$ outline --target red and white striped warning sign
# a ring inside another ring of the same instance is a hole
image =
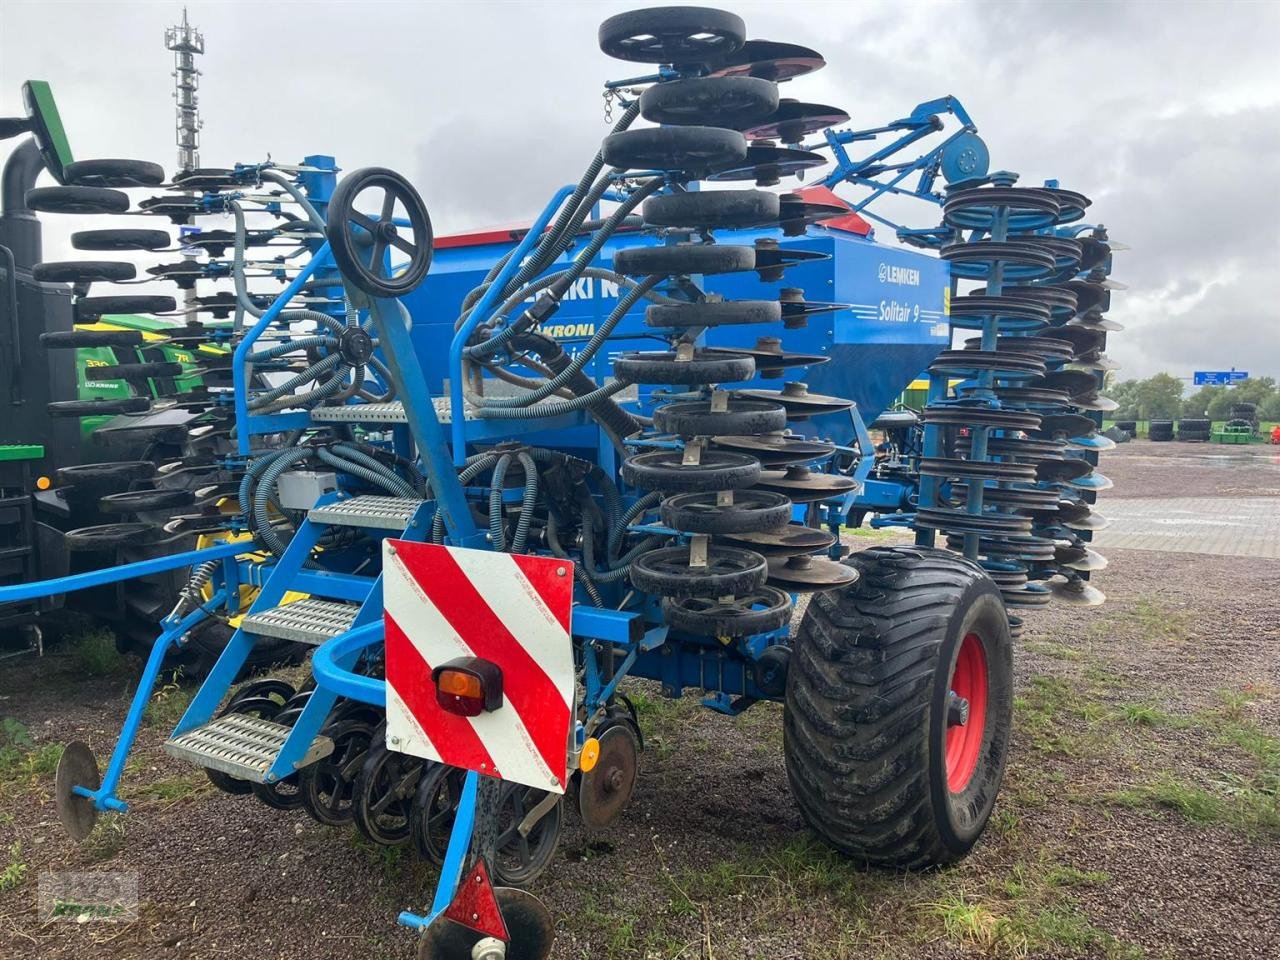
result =
[[[542,789],[563,792],[567,783],[567,753],[572,721],[574,670],[570,631],[574,566],[570,561],[386,539],[383,572],[387,699],[387,744],[395,750]],[[502,670],[504,702],[498,709],[469,718],[448,712],[439,705],[431,676],[433,668],[468,655],[494,662]]]

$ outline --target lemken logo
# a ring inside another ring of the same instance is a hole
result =
[[[892,283],[901,285],[920,286],[920,270],[888,264],[881,262],[878,269],[878,278],[881,283]]]

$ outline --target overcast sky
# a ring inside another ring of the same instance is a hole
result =
[[[917,102],[951,94],[963,101],[991,150],[994,168],[1018,171],[1027,185],[1053,177],[1095,199],[1091,217],[1134,248],[1120,258],[1114,275],[1131,287],[1113,298],[1112,316],[1128,325],[1110,344],[1124,376],[1233,367],[1280,377],[1280,3],[1070,2],[999,3],[737,2],[720,4],[744,16],[751,37],[806,44],[825,54],[828,68],[786,86],[784,95],[838,105],[864,128],[905,116]],[[601,81],[635,74],[598,51],[595,30],[606,15],[645,3],[585,2],[195,2],[187,5],[208,46],[202,63],[203,166],[331,153],[348,169],[374,164],[401,170],[419,186],[440,232],[533,216],[558,184],[577,179],[604,132]],[[28,77],[51,81],[77,157],[143,157],[174,167],[171,62],[162,42],[164,28],[181,17],[181,3],[0,0],[0,102],[5,116],[19,113],[19,85]],[[62,250],[75,217],[46,227],[52,254]],[[909,211],[921,227],[937,222],[937,211],[923,204]]]

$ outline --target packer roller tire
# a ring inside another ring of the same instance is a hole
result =
[[[176,301],[173,297],[152,295],[109,295],[80,297],[74,303],[74,311],[78,322],[91,318],[96,318],[106,314],[155,313],[169,312],[176,309]]]
[[[771,433],[786,428],[787,412],[780,404],[765,400],[743,399],[730,399],[723,410],[713,410],[713,401],[678,401],[665,404],[654,411],[654,423],[657,430],[689,437],[725,435],[739,436]]]
[[[667,246],[635,247],[618,250],[614,255],[613,268],[616,272],[631,276],[704,274],[708,275],[753,270],[756,265],[756,249],[745,245],[681,243]]]
[[[621,13],[604,20],[598,29],[598,42],[603,53],[616,59],[644,63],[705,64],[731,56],[746,43],[746,26],[741,18],[729,12],[705,7],[674,6],[648,8]]]
[[[786,692],[784,751],[792,791],[807,823],[826,842],[858,862],[893,868],[921,869],[950,863],[965,855],[981,837],[993,807],[1007,761],[1012,711],[1012,650],[1008,619],[998,586],[975,564],[945,551],[918,547],[877,547],[855,554],[847,562],[861,573],[855,584],[813,596],[795,639]]]
[[[766,300],[734,300],[730,301],[710,301],[691,303],[654,304],[646,307],[645,322],[648,326],[666,328],[688,328],[746,324],[773,323],[782,320],[782,306],[778,301]]]
[[[740,382],[751,379],[755,372],[755,364],[752,357],[727,351],[711,354],[703,350],[697,350],[687,359],[680,359],[675,351],[633,352],[620,354],[614,361],[613,374],[619,380],[630,383],[685,385],[697,385]]]
[[[650,197],[642,205],[643,220],[648,226],[708,229],[729,229],[753,227],[777,222],[780,214],[780,200],[777,194],[760,190],[717,190],[666,194]]]
[[[763,585],[768,573],[766,559],[753,551],[734,547],[708,546],[706,567],[691,567],[690,562],[690,547],[685,545],[657,549],[641,555],[632,564],[629,577],[636,589],[650,594],[671,597],[721,597],[745,594]]]
[[[721,503],[717,493],[683,493],[666,498],[660,505],[660,516],[666,525],[683,532],[711,534],[734,534],[776,531],[786,526],[791,519],[792,501],[784,495],[769,491],[746,490],[734,493],[732,503]]]
[[[630,129],[609,135],[604,140],[600,151],[606,164],[625,169],[704,172],[726,164],[742,161],[747,155],[747,141],[740,132],[712,126],[685,126]]]
[[[122,159],[93,159],[68,163],[64,169],[65,180],[69,185],[112,188],[157,187],[164,183],[165,176],[163,168],[158,164],[149,161]]]
[[[32,277],[39,282],[86,284],[96,282],[116,282],[132,280],[136,277],[136,266],[132,263],[108,261],[63,261],[38,263],[32,266]]]
[[[47,349],[73,349],[103,347],[114,347],[129,348],[142,346],[145,340],[141,331],[128,330],[69,330],[42,333],[39,338],[41,345]]]
[[[750,487],[760,479],[761,465],[757,459],[748,455],[725,451],[707,450],[702,451],[700,464],[685,466],[681,450],[656,450],[633,455],[623,462],[621,474],[625,483],[646,490],[658,490],[665,493],[698,492],[710,492]]]
[[[86,490],[111,492],[136,480],[145,480],[151,478],[156,473],[156,464],[151,461],[121,461],[115,462],[80,464],[56,469],[55,478],[60,485],[74,485]]]
[[[791,617],[792,605],[789,593],[766,584],[728,600],[702,597],[664,598],[662,604],[665,620],[676,629],[701,636],[733,637],[770,632],[783,626]]]
[[[116,214],[128,212],[130,204],[128,195],[118,190],[105,188],[84,186],[53,186],[33,188],[26,192],[26,205],[31,211],[48,213],[93,214]]]
[[[654,84],[645,89],[640,98],[640,111],[643,118],[656,124],[675,125],[695,124],[739,130],[752,123],[767,117],[777,109],[779,98],[777,85],[767,80],[751,77],[696,77]]]
[[[71,234],[71,244],[74,249],[93,252],[110,251],[156,251],[169,247],[172,241],[170,235],[167,231],[149,229],[101,229],[75,232]]]

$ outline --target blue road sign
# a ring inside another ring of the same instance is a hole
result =
[[[1233,369],[1229,371],[1195,371],[1193,375],[1193,384],[1197,386],[1208,385],[1229,385],[1235,382],[1248,379],[1249,374],[1245,371],[1238,371]]]

